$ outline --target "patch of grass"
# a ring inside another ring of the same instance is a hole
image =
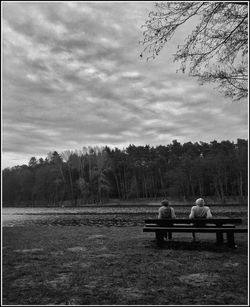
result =
[[[162,249],[157,248],[153,234],[143,233],[141,226],[120,227],[108,226],[47,226],[30,225],[21,227],[3,227],[3,304],[10,305],[43,305],[48,304],[55,305],[59,304],[72,305],[103,305],[107,304],[124,305],[193,305],[197,304],[204,305],[240,305],[247,304],[247,234],[240,234],[235,238],[239,248],[235,250],[225,247],[215,247],[215,237],[211,235],[205,235],[199,244],[190,244],[190,235],[177,234],[171,244],[165,243]]]

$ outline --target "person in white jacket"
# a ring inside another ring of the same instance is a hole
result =
[[[196,205],[191,208],[191,212],[189,216],[190,219],[201,218],[212,218],[212,215],[209,207],[207,206],[205,206],[205,202],[203,198],[198,198],[195,203]],[[192,233],[193,241],[196,241],[195,233],[194,232]]]

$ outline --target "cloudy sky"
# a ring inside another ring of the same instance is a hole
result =
[[[142,48],[138,42],[143,39],[141,26],[145,21],[149,12],[154,7],[154,2],[71,2],[5,2],[2,6],[2,161],[2,167],[26,164],[32,156],[45,157],[48,152],[80,149],[84,146],[107,145],[111,147],[124,148],[130,144],[155,146],[169,144],[175,139],[182,143],[187,142],[222,140],[235,141],[239,138],[248,138],[248,110],[246,101],[236,102],[227,99],[210,85],[202,86],[194,79],[182,74],[175,74],[179,64],[172,62],[177,43],[181,43],[192,27],[192,23],[179,31],[169,46],[153,61],[147,62],[139,57]]]

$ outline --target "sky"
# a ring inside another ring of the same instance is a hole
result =
[[[235,102],[227,98],[210,84],[200,85],[197,80],[181,73],[175,73],[180,65],[172,60],[178,44],[182,43],[194,26],[192,22],[180,29],[155,60],[147,61],[139,56],[143,48],[139,43],[143,38],[141,27],[147,19],[148,14],[154,7],[154,2],[71,2],[11,2],[2,2],[2,150],[2,168],[18,165],[27,164],[31,157],[45,158],[50,151],[80,150],[88,146],[104,146],[126,148],[129,144],[157,146],[170,144],[175,139],[180,142],[206,142],[228,140],[236,142],[238,138],[248,139],[248,109],[246,100]]]

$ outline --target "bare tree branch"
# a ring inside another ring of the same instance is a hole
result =
[[[154,59],[173,37],[177,29],[196,16],[200,17],[195,29],[188,35],[183,45],[177,46],[177,50],[172,60],[181,62],[179,71],[185,72],[189,68],[188,75],[197,77],[202,83],[207,82],[214,82],[220,90],[224,91],[226,95],[231,97],[236,100],[247,97],[248,91],[247,81],[248,81],[248,2],[159,2],[155,4],[155,10],[150,13],[148,19],[142,27],[146,29],[143,33],[144,38],[141,43],[144,47],[141,57],[147,53],[147,60]]]

